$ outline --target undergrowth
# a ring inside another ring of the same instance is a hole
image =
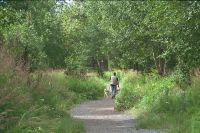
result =
[[[117,96],[115,102],[115,110],[126,110],[130,109],[132,113],[137,114],[138,122],[137,128],[151,128],[160,129],[165,132],[174,133],[200,133],[200,101],[199,103],[200,95],[200,80],[198,77],[194,77],[192,81],[192,85],[186,88],[182,88],[176,84],[173,76],[168,76],[162,77],[157,75],[153,73],[148,75],[137,74],[128,72],[121,79],[121,90]]]
[[[0,132],[11,133],[79,133],[85,131],[82,123],[72,119],[68,113],[72,105],[76,104],[88,99],[96,99],[102,96],[104,86],[103,81],[98,78],[90,78],[84,77],[76,78],[65,75],[63,71],[41,72],[28,73],[22,63],[18,62],[16,63],[7,51],[1,49],[0,54]]]

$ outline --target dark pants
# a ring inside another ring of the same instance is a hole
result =
[[[112,93],[112,98],[115,98],[117,86],[115,85],[111,85]]]

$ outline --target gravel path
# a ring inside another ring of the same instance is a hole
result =
[[[71,111],[71,115],[76,119],[78,119],[84,123],[86,129],[86,133],[158,133],[158,132],[154,130],[140,129],[135,129],[134,126],[136,121],[129,116],[121,112],[115,112],[113,107],[114,101],[109,98],[105,99],[86,102],[80,105],[75,106]]]

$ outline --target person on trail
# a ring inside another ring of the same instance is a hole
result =
[[[112,92],[112,99],[115,98],[116,93],[117,89],[117,85],[119,88],[119,83],[118,76],[117,78],[115,71],[112,76],[110,78],[110,84]]]

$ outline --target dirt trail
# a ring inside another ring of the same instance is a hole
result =
[[[136,130],[134,127],[136,120],[133,119],[129,116],[121,112],[115,112],[114,109],[114,101],[109,98],[105,99],[86,102],[80,105],[75,106],[71,111],[71,115],[75,118],[78,119],[84,123],[86,129],[86,133],[157,133],[159,132],[154,130],[148,129],[150,130],[144,129],[140,129]]]

